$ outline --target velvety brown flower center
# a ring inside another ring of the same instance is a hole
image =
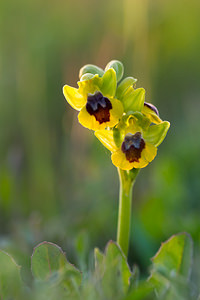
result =
[[[142,151],[145,147],[145,142],[143,138],[142,137],[140,132],[136,132],[135,134],[128,133],[125,137],[121,147],[122,152],[125,153],[126,157],[126,158],[130,163],[135,162],[139,162],[139,158],[141,158],[141,153]]]
[[[87,112],[91,115],[94,115],[97,121],[101,124],[105,122],[109,122],[110,120],[110,109],[112,109],[112,105],[109,99],[105,97],[99,92],[98,92],[93,95],[88,95],[86,107]]]

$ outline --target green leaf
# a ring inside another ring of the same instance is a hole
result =
[[[147,282],[140,282],[140,284],[136,287],[130,291],[126,297],[125,296],[124,300],[156,300],[154,291],[153,293],[153,288],[151,284]]]
[[[116,92],[116,97],[117,99],[121,99],[122,97],[129,87],[132,87],[133,84],[137,82],[137,79],[136,79],[132,77],[126,77],[126,78],[122,80],[120,84],[118,86]]]
[[[133,87],[129,87],[125,93],[123,95],[120,100],[121,100],[124,106],[124,111],[127,112],[137,112],[135,111],[141,112],[143,108],[144,104],[145,96],[145,91],[143,88],[139,88],[135,90],[134,91]]]
[[[115,242],[111,241],[107,244],[106,250],[104,264],[105,262],[105,271],[103,279],[104,281],[104,285],[108,286],[108,282],[109,283],[109,287],[112,286],[117,285],[118,293],[126,294],[128,290],[130,283],[130,278],[132,274],[127,263],[126,258],[119,247]]]
[[[144,139],[152,144],[157,147],[158,146],[161,144],[165,137],[167,133],[170,126],[170,123],[167,121],[165,121],[159,124],[149,126],[148,130],[144,132]]]
[[[97,74],[98,75],[101,77],[104,75],[104,70],[92,64],[88,64],[84,66],[80,69],[79,74],[79,79],[81,79],[81,78],[84,74],[89,73],[95,75]]]
[[[167,293],[172,293],[173,289],[175,289],[175,285],[180,287],[180,282],[182,283],[187,281],[189,277],[192,263],[193,246],[191,238],[187,233],[183,233],[172,236],[172,237],[164,243],[163,243],[157,253],[152,259],[153,264],[149,280],[158,291],[163,293],[167,289]],[[173,287],[171,292],[170,287]],[[184,290],[179,288],[178,290]]]
[[[72,291],[78,287],[81,284],[82,276],[79,270],[74,267],[73,265],[68,262],[64,253],[61,248],[56,245],[52,243],[47,242],[43,242],[34,248],[32,256],[31,264],[33,276],[38,280],[43,281],[47,281],[56,283],[61,286],[65,289]]]
[[[19,267],[11,256],[3,251],[0,250],[0,299],[15,299],[20,295],[21,287],[22,289],[22,284],[20,274],[20,267]]]
[[[123,76],[124,71],[124,67],[122,63],[120,61],[116,60],[113,60],[111,61],[106,65],[105,70],[106,71],[111,68],[113,68],[115,70],[116,74],[117,82],[119,82]]]
[[[97,248],[95,248],[94,251],[95,267],[95,269],[97,273],[97,275],[102,276],[104,271],[104,254]]]

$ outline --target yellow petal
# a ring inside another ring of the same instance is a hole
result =
[[[111,157],[113,164],[117,167],[118,167],[123,170],[131,170],[133,168],[143,168],[147,166],[149,162],[150,161],[147,161],[143,154],[144,149],[142,152],[138,162],[137,161],[130,163],[126,158],[125,152],[124,154],[121,150],[122,149],[118,149],[117,151],[113,153]]]
[[[95,132],[95,135],[99,140],[106,148],[112,152],[117,150],[117,147],[114,140],[113,134],[113,130],[99,130]]]
[[[95,117],[89,114],[86,109],[86,106],[84,106],[81,110],[79,114],[78,115],[78,119],[81,125],[89,129],[93,129],[95,126],[96,121]]]
[[[123,114],[123,106],[121,102],[119,100],[115,99],[109,99],[112,105],[112,109],[110,111],[110,120],[111,121],[107,122],[107,127],[113,127],[118,123],[121,118]]]
[[[63,88],[63,93],[65,97],[68,102],[74,109],[79,110],[84,106],[86,102],[86,98],[83,97],[78,91],[78,89],[71,87],[67,85],[66,84]]]
[[[79,87],[78,92],[82,95],[87,98],[88,94],[93,94],[97,91],[100,90],[99,87],[99,83],[101,79],[99,76],[100,75],[95,75],[93,78],[86,80],[79,81],[78,84]]]
[[[133,163],[131,163],[127,160],[125,154],[120,150],[122,149],[118,149],[117,151],[112,154],[111,159],[113,164],[117,167],[118,167],[123,170],[131,170],[133,167]]]
[[[149,162],[146,160],[144,158],[141,152],[141,159],[140,157],[139,162],[133,162],[133,167],[136,168],[143,168],[147,166]]]
[[[116,99],[109,99],[112,105],[112,110],[111,108],[109,112],[110,114],[110,120],[106,122],[104,122],[100,124],[99,121],[97,121],[94,115],[90,115],[87,110],[85,105],[83,108],[82,108],[78,116],[79,122],[85,127],[94,130],[94,131],[99,130],[103,130],[107,127],[113,127],[118,123],[120,118],[122,117],[123,111],[123,107],[120,101]]]
[[[131,170],[133,168],[141,168],[145,167],[148,163],[141,155],[141,159],[140,157],[139,162],[134,162],[130,163],[126,158],[126,155],[120,150],[122,149],[118,149],[117,151],[112,154],[111,159],[112,159],[112,163],[117,167],[118,167],[123,170]]]
[[[84,106],[81,110],[78,116],[78,119],[81,125],[87,128],[95,131],[98,130],[103,130],[109,125],[106,125],[110,122],[107,122],[100,124],[96,119],[94,115],[90,115],[86,109],[86,106]]]
[[[142,152],[142,155],[146,161],[151,162],[155,157],[157,153],[157,148],[153,145],[145,141],[145,147]]]

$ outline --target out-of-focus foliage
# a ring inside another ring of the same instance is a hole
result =
[[[133,195],[133,220],[131,237],[130,264],[136,263],[140,265],[142,272],[146,272],[152,256],[162,240],[179,231],[187,231],[192,235],[196,249],[195,254],[199,252],[200,233],[200,186],[199,182],[200,166],[199,158],[200,140],[199,112],[200,106],[200,20],[199,16],[200,4],[199,0],[153,0],[115,0],[98,2],[93,0],[55,1],[1,0],[0,5],[0,236],[0,248],[12,254],[18,264],[26,266],[22,271],[22,277],[29,282],[30,256],[33,246],[45,239],[57,243],[68,251],[70,261],[78,263],[83,269],[91,262],[85,254],[79,259],[73,249],[81,245],[75,239],[81,237],[87,255],[95,245],[101,248],[110,239],[115,240],[117,217],[118,198],[117,173],[110,161],[110,156],[91,133],[81,128],[76,119],[77,115],[65,102],[62,92],[62,86],[67,83],[75,87],[78,71],[81,66],[88,63],[95,64],[104,68],[107,62],[115,57],[124,63],[127,77],[131,75],[138,78],[137,87],[143,86],[147,91],[146,99],[159,107],[162,118],[171,121],[171,128],[167,138],[161,146],[157,158],[140,175],[136,183]],[[194,274],[200,273],[198,267]],[[200,259],[195,255],[195,262]]]
[[[161,245],[160,249],[152,260],[151,276],[145,280],[139,280],[138,271],[131,270],[128,265],[126,259],[119,246],[114,242],[110,241],[106,247],[105,253],[103,253],[97,248],[95,249],[94,264],[92,268],[82,277],[80,272],[72,265],[67,260],[61,248],[54,244],[45,242],[40,244],[34,249],[31,266],[34,281],[30,287],[24,285],[22,281],[14,277],[19,277],[19,271],[17,265],[12,260],[12,273],[10,267],[10,261],[5,260],[4,267],[0,272],[0,294],[4,299],[8,299],[12,296],[16,299],[35,299],[39,300],[46,299],[65,299],[78,300],[80,299],[91,300],[95,299],[100,300],[108,299],[125,300],[189,300],[196,300],[198,295],[195,289],[195,284],[190,282],[190,272],[193,250],[190,236],[183,233],[172,237]],[[14,278],[19,280],[14,284],[15,289],[7,289]],[[21,292],[16,293],[16,286],[21,287]],[[8,254],[3,253],[4,257]]]

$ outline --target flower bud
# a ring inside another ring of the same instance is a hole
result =
[[[83,81],[92,79],[95,75],[90,73],[86,73],[83,75],[82,76],[80,79],[80,81]]]
[[[89,73],[94,75],[98,74],[101,78],[104,74],[104,73],[103,69],[100,68],[96,66],[91,64],[88,64],[84,66],[80,69],[79,73],[79,77],[81,80],[81,78],[84,74]]]
[[[110,61],[107,65],[106,64],[105,71],[111,68],[113,68],[114,69],[116,73],[117,81],[118,82],[122,79],[124,71],[124,69],[123,65],[120,61],[116,60],[114,60]]]

